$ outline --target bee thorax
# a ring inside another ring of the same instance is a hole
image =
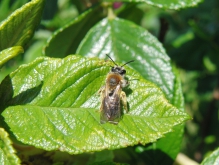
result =
[[[113,73],[109,73],[107,77],[106,82],[110,87],[117,86],[120,82],[122,80],[122,76],[118,74]]]
[[[114,78],[110,78],[109,82],[111,86],[112,85],[113,86],[118,84],[117,80]]]

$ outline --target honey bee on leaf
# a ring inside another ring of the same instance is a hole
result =
[[[126,96],[125,92],[121,90],[123,88],[127,86],[128,86],[128,81],[124,79],[126,72],[126,70],[122,67],[129,63],[133,62],[134,60],[129,61],[124,64],[121,66],[119,66],[115,63],[111,57],[107,55],[112,61],[115,65],[116,66],[111,67],[111,69],[106,78],[105,86],[101,87],[100,91],[99,92],[101,96],[100,117],[100,123],[103,124],[107,122],[109,122],[113,124],[118,124],[118,123],[120,119],[121,115],[120,100],[124,108],[124,110],[128,111]]]

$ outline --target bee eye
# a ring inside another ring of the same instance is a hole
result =
[[[121,70],[120,74],[122,74],[122,75],[126,73],[126,70]]]
[[[112,67],[111,70],[111,72],[118,72],[118,68],[116,67]]]

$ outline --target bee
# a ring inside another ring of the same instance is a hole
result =
[[[118,124],[119,121],[121,116],[120,101],[124,107],[125,111],[128,112],[127,102],[126,97],[126,93],[121,89],[123,88],[127,86],[128,86],[128,82],[125,78],[126,70],[122,67],[129,63],[133,62],[134,60],[129,61],[122,65],[123,66],[118,66],[109,55],[107,55],[110,59],[115,65],[116,66],[111,66],[111,69],[106,78],[105,85],[99,91],[101,97],[100,116],[100,123],[103,124],[107,122],[109,122],[113,124]]]

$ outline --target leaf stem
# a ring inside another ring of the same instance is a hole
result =
[[[111,6],[108,6],[108,19],[114,19],[116,17]]]

